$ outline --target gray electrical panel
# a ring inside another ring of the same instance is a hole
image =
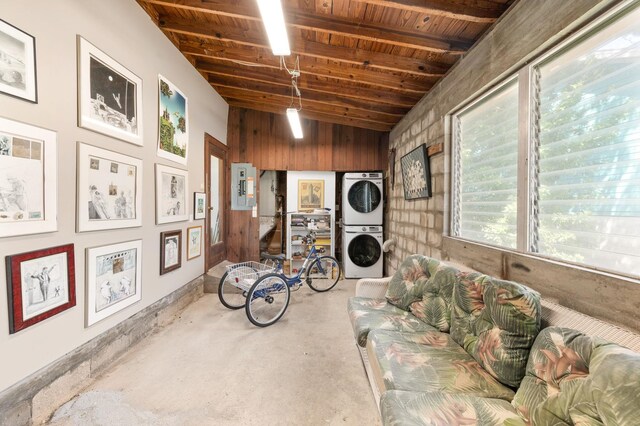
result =
[[[256,204],[256,168],[250,163],[231,163],[231,210],[251,210]]]

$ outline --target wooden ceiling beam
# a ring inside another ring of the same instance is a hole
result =
[[[338,83],[318,80],[313,76],[303,74],[298,80],[298,87],[304,91],[312,91],[325,94],[339,95],[343,97],[381,104],[405,111],[413,106],[420,99],[421,95],[407,96],[401,93],[365,88],[349,83]],[[291,87],[291,80],[285,70],[262,69],[256,70],[246,66],[238,65],[217,64],[197,59],[195,66],[199,72],[212,76],[231,77],[250,81]]]
[[[292,52],[301,56],[306,56],[358,65],[390,71],[412,74],[425,77],[441,77],[447,72],[449,65],[408,57],[331,45],[304,40],[299,38],[294,40],[291,47]],[[159,26],[164,32],[181,34],[191,37],[214,40],[224,43],[230,42],[265,49],[269,47],[263,36],[253,31],[220,27],[208,29],[212,26],[190,21],[178,20],[168,17],[160,16]]]
[[[368,22],[356,21],[341,17],[329,15],[322,16],[295,12],[285,13],[285,22],[288,27],[314,31],[387,44],[425,51],[440,53],[463,54],[471,47],[474,41],[453,37],[443,37],[415,31],[399,30],[389,25],[376,24]],[[221,0],[137,0],[142,4],[147,3],[172,8],[178,8],[192,11],[253,21],[262,21],[254,1],[244,0],[232,2]]]
[[[368,121],[389,125],[395,125],[399,121],[401,117],[384,114],[371,111],[366,111],[309,100],[303,98],[302,103],[302,111],[311,111]],[[291,100],[290,96],[277,94],[270,92],[260,92],[239,88],[228,88],[210,83],[223,98],[231,98],[254,102],[272,104],[277,105],[285,109],[291,106]],[[294,106],[298,105],[294,101]]]
[[[300,60],[301,73],[306,74],[370,85],[376,87],[385,88],[397,91],[404,91],[415,94],[423,94],[433,86],[432,82],[419,80],[405,76],[337,64],[324,64],[314,60],[308,61]],[[269,49],[252,48],[254,49],[226,47],[217,45],[181,41],[179,49],[186,55],[200,57],[220,61],[230,62],[247,66],[262,67],[280,70],[279,58],[273,56]]]
[[[378,131],[389,132],[393,127],[392,125],[384,124],[335,115],[306,110],[302,110],[300,113],[302,119],[309,119],[323,122],[350,126]],[[283,107],[267,103],[263,103],[251,101],[247,101],[230,97],[224,98],[230,106],[259,111],[274,113],[280,115],[285,122],[287,119]]]
[[[492,23],[496,21],[506,9],[506,7],[486,1],[470,0],[354,0],[354,1],[373,5],[399,9],[429,15],[441,16],[452,19],[478,23]],[[478,6],[479,3],[487,7],[482,7]]]
[[[408,112],[410,108],[374,103],[337,94],[307,90],[302,90],[302,102],[310,101],[347,108],[387,115],[399,120]],[[290,97],[292,87],[290,82],[287,84],[279,84],[272,82],[264,82],[252,80],[247,80],[237,76],[232,76],[210,75],[208,80],[210,84],[216,87],[223,87],[231,89],[238,89],[251,91],[261,94],[270,94]],[[299,100],[295,96],[292,101],[297,105]]]

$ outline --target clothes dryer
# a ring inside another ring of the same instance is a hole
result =
[[[343,178],[342,193],[342,220],[344,225],[383,225],[383,174],[379,172],[363,172],[361,173],[346,173]]]

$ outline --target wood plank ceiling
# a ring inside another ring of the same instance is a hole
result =
[[[285,59],[289,67],[293,66],[295,56],[299,57],[301,73],[298,84],[302,94],[302,117],[328,122],[388,132],[434,85],[449,69],[504,12],[514,0],[283,0],[292,55]],[[223,98],[232,106],[283,114],[291,102],[291,78],[280,65],[280,59],[271,53],[255,0],[136,0],[156,24]]]

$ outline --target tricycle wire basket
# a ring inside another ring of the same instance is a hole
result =
[[[227,272],[227,280],[233,285],[245,291],[249,291],[252,285],[262,276],[269,273],[275,272],[277,268],[277,263],[268,260],[263,263],[252,261],[248,261],[226,266]]]

